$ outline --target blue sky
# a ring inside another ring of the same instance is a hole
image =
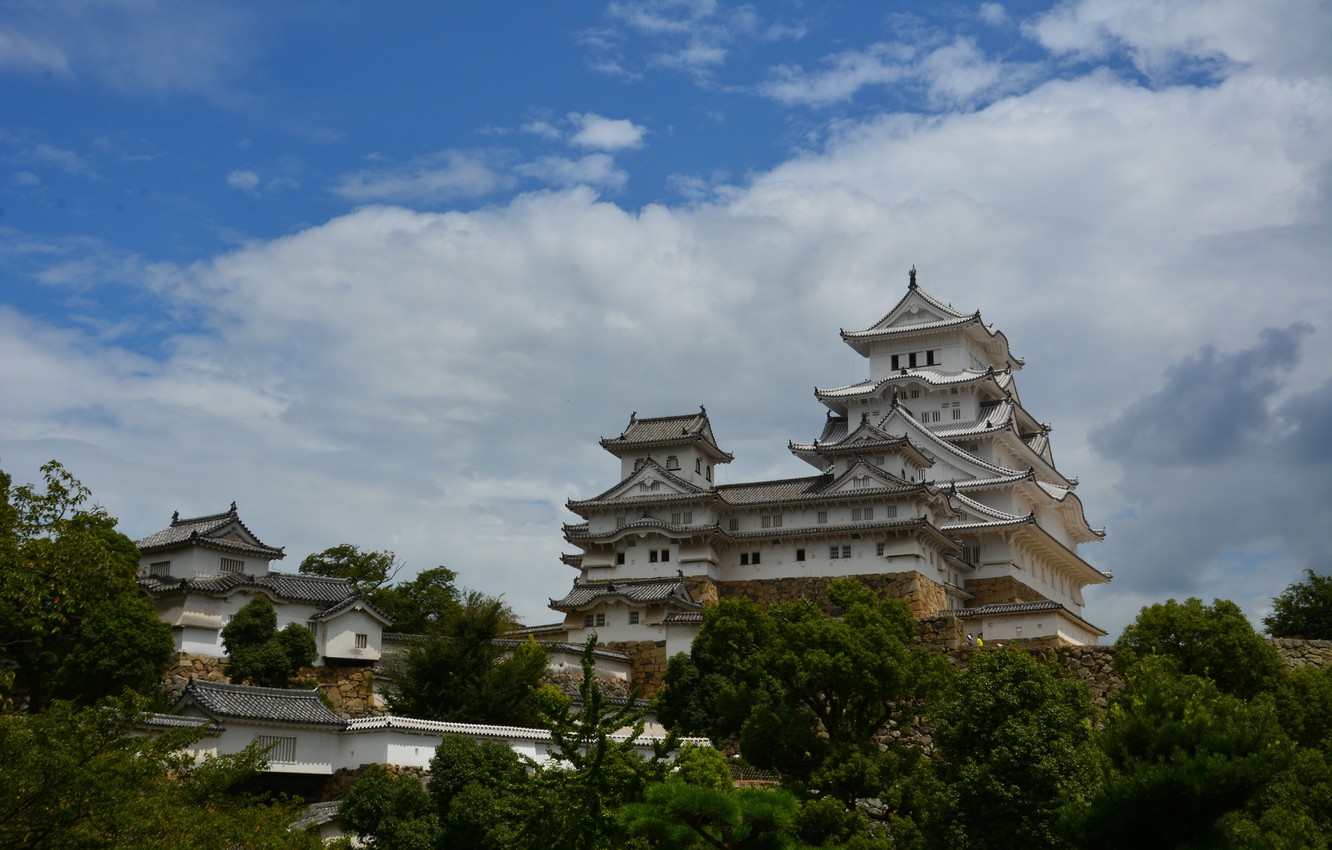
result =
[[[1116,582],[1089,595],[1088,618],[1116,632],[1143,605],[1172,596],[1233,597],[1254,617],[1305,567],[1332,569],[1324,527],[1332,491],[1328,322],[1332,169],[1332,10],[1314,0],[1079,0],[1057,3],[825,3],[619,2],[604,4],[235,4],[0,2],[0,466],[26,482],[53,456],[72,468],[134,537],[237,500],[252,530],[290,553],[284,567],[337,542],[397,550],[409,573],[444,562],[470,587],[504,595],[527,621],[543,621],[574,575],[558,561],[565,501],[605,490],[619,469],[596,439],[621,431],[631,411],[658,416],[707,406],[721,444],[738,456],[723,481],[805,474],[785,444],[816,435],[824,416],[811,391],[863,378],[862,364],[835,334],[871,323],[899,298],[913,264],[930,292],[999,325],[1028,364],[1018,380],[1025,404],[1054,427],[1054,452],[1108,541],[1083,551]]]

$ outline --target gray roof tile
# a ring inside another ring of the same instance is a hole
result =
[[[319,698],[317,690],[291,690],[209,682],[192,678],[174,707],[175,713],[190,703],[216,719],[225,718],[345,728],[346,720],[329,709]]]
[[[575,610],[586,607],[605,598],[621,598],[632,604],[644,604],[672,602],[691,608],[699,607],[690,594],[684,582],[677,578],[604,582],[577,584],[563,599],[550,601],[550,608],[557,610]]]
[[[181,519],[177,513],[173,515],[170,526],[135,542],[143,553],[167,551],[196,545],[228,552],[244,554],[271,560],[285,558],[282,547],[271,547],[261,542],[239,518],[235,502],[231,502],[230,510],[222,513],[192,518]]]

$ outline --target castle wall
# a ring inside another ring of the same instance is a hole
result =
[[[351,718],[379,715],[388,712],[375,700],[372,669],[364,666],[345,667],[327,666],[302,668],[294,678],[315,681],[324,697],[335,712],[344,717]],[[164,674],[163,681],[168,704],[173,704],[182,694],[190,678],[213,682],[232,683],[226,672],[229,659],[179,652]]]

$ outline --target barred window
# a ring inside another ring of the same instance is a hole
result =
[[[244,565],[244,561],[240,559],[235,559],[223,557],[220,559],[221,571],[225,573],[239,573],[243,572]]]
[[[360,649],[364,649],[368,648],[368,635],[361,633],[355,633],[355,648]]]
[[[266,750],[266,756],[271,763],[294,763],[296,759],[296,737],[257,735],[255,741],[261,750]]]

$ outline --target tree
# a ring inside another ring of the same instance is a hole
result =
[[[940,784],[928,805],[923,827],[934,846],[966,848],[1063,847],[1059,812],[1067,800],[1084,795],[1093,786],[1092,705],[1086,688],[1054,665],[1039,663],[1022,649],[975,654],[934,716],[937,778]]]
[[[52,697],[61,666],[77,642],[86,621],[97,607],[120,597],[137,595],[138,551],[133,542],[114,529],[117,521],[98,506],[86,506],[92,493],[55,460],[43,465],[44,489],[28,485],[12,487],[10,476],[0,471],[0,663],[14,669],[16,695],[30,712],[41,711]]]
[[[478,850],[500,850],[523,845],[519,838],[541,814],[540,796],[536,781],[528,772],[531,765],[505,744],[497,741],[477,741],[459,736],[446,736],[437,749],[431,764],[429,790],[441,827],[441,846],[474,848]],[[533,823],[533,831],[539,834],[541,829]]]
[[[880,746],[878,740],[893,724],[908,726],[947,679],[947,663],[912,644],[918,625],[904,604],[894,600],[878,601],[862,583],[843,578],[828,585],[827,600],[843,614],[835,619],[810,602],[791,603],[764,609],[747,600],[724,600],[704,612],[704,622],[687,659],[677,656],[669,667],[659,715],[664,722],[681,731],[706,734],[715,741],[738,740],[742,755],[754,765],[779,771],[787,783],[814,796],[830,795],[849,805],[862,797],[880,797],[911,768],[919,752],[905,745]]]
[[[169,624],[158,617],[151,602],[138,594],[124,593],[103,601],[92,610],[56,676],[55,691],[59,696],[86,705],[127,688],[147,696],[160,691],[163,672],[175,652]]]
[[[371,602],[392,619],[395,631],[411,634],[425,634],[437,630],[443,624],[458,616],[464,600],[455,584],[457,573],[444,566],[423,571],[414,579],[388,587],[381,587],[368,594]]]
[[[394,552],[387,550],[377,552],[364,550],[352,544],[341,544],[307,556],[298,567],[300,573],[347,579],[354,588],[363,592],[373,591],[390,581],[401,567]]]
[[[1181,603],[1172,600],[1143,608],[1135,622],[1125,628],[1116,644],[1119,649],[1118,659],[1126,669],[1145,656],[1163,656],[1171,659],[1180,673],[1210,678],[1223,692],[1247,699],[1275,687],[1283,669],[1279,655],[1253,628],[1235,603],[1217,599],[1209,607],[1195,597]]]
[[[634,744],[644,730],[648,708],[637,700],[637,690],[620,706],[605,697],[595,670],[596,635],[589,636],[582,654],[582,677],[576,702],[550,689],[545,690],[544,723],[551,732],[550,753],[556,764],[538,773],[539,787],[546,799],[541,822],[529,825],[529,846],[541,846],[554,850],[596,850],[623,847],[629,835],[618,817],[618,810],[627,803],[642,800],[648,785],[665,777],[668,753],[676,746],[674,734],[654,744],[654,755],[647,760],[638,755]]]
[[[546,673],[546,653],[531,640],[510,651],[494,641],[512,625],[512,614],[499,599],[471,591],[452,617],[432,622],[430,631],[410,646],[401,662],[389,669],[389,701],[395,713],[427,719],[534,726],[540,717],[535,695]]]
[[[1275,637],[1314,639],[1332,639],[1332,576],[1319,575],[1310,570],[1305,570],[1305,581],[1293,583],[1274,599],[1272,613],[1264,618],[1264,624],[1269,634]]]
[[[1261,795],[1291,762],[1295,747],[1280,729],[1270,698],[1248,702],[1225,692],[1211,679],[1179,673],[1170,659],[1147,657],[1135,665],[1124,690],[1113,698],[1098,742],[1106,760],[1099,792],[1069,806],[1068,816],[1079,846],[1090,848],[1130,848],[1140,850],[1159,848],[1225,846],[1223,817],[1239,814]]]
[[[339,810],[341,828],[361,837],[368,846],[382,850],[431,850],[440,845],[442,837],[439,820],[433,802],[419,779],[409,776],[397,776],[381,765],[372,765],[349,791]]]
[[[209,757],[197,763],[184,748],[203,736],[203,727],[176,729],[156,735],[133,734],[141,719],[141,703],[132,698],[117,698],[84,710],[57,700],[42,714],[0,716],[0,850],[91,850],[109,847],[133,847],[151,850],[249,848],[253,850],[319,847],[318,837],[289,829],[301,812],[301,804],[257,800],[238,790],[263,764],[263,756],[254,746],[239,755]]]
[[[266,595],[259,594],[236,613],[222,631],[223,643],[229,657],[228,676],[237,684],[248,680],[259,686],[284,688],[290,686],[290,680],[301,668],[312,664],[317,653],[317,647],[310,631],[297,623],[290,623],[280,631],[276,629],[277,617],[271,601]]]
[[[626,804],[620,811],[620,821],[630,834],[646,837],[653,846],[675,850],[750,848],[775,848],[788,846],[799,806],[794,796],[780,789],[734,789],[723,755],[714,749],[687,744],[680,752],[667,780],[648,787],[645,801]]]

